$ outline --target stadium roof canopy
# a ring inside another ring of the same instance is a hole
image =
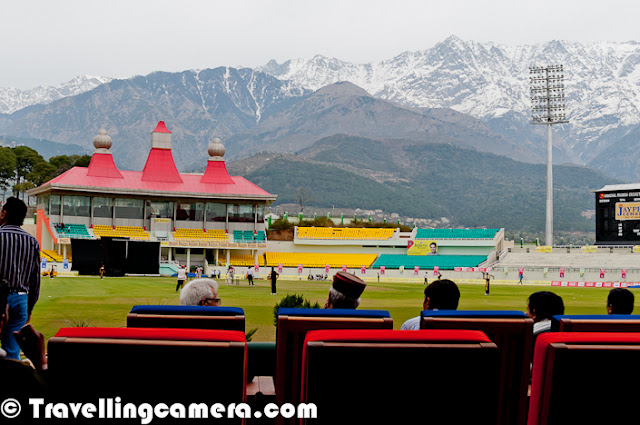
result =
[[[110,151],[111,139],[103,129],[94,140],[95,151],[88,167],[75,167],[34,189],[28,191],[29,195],[36,196],[55,190],[60,191],[85,192],[93,194],[168,197],[235,199],[274,201],[278,195],[271,194],[242,177],[229,175],[223,158],[224,148],[218,139],[214,139],[209,148],[210,157],[204,174],[180,174],[175,165],[171,151],[171,133],[161,120],[151,135],[151,149],[143,171],[125,171],[117,169]]]

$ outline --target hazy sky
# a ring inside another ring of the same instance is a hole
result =
[[[490,41],[508,44],[532,44],[558,39],[583,42],[594,41],[640,41],[639,31],[640,1],[553,0],[522,1],[518,0],[479,1],[475,0],[389,0],[328,0],[320,1],[298,0],[241,0],[123,1],[7,0],[0,3],[0,87],[32,88],[41,85],[55,85],[84,74],[124,78],[158,70],[177,71],[225,66],[260,66],[272,58],[280,62],[294,58],[309,58],[318,54],[359,63],[372,62],[393,57],[401,52],[427,49],[453,34],[465,40]]]

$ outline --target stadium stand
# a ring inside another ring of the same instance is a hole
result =
[[[300,385],[302,366],[302,352],[304,339],[308,331],[322,329],[393,329],[393,320],[387,311],[371,310],[320,309],[290,308],[279,308],[277,314],[276,341],[276,402],[280,405],[286,402],[297,403],[300,399]]]
[[[62,262],[63,260],[62,256],[58,255],[58,253],[54,250],[42,250],[41,253],[41,258],[45,258],[47,261]]]
[[[141,227],[131,226],[115,226],[115,228],[111,226],[105,225],[95,225],[93,228],[95,236],[106,237],[123,237],[140,240],[150,240],[150,236],[149,232],[145,230]]]
[[[55,223],[54,228],[58,234],[59,237],[80,238],[92,238],[85,225],[81,224],[73,224]]]
[[[233,266],[250,267],[255,265],[255,259],[253,255],[247,254],[246,255],[240,254],[233,254],[233,252],[230,256],[230,264]],[[258,260],[258,266],[264,266],[264,257],[259,255]]]
[[[478,255],[427,255],[425,256],[397,254],[381,254],[372,266],[372,268],[379,268],[384,265],[386,269],[397,269],[401,266],[413,269],[416,265],[422,269],[433,269],[434,266],[438,266],[440,270],[452,270],[456,267],[476,267],[488,259],[486,256]]]
[[[239,243],[249,243],[262,242],[266,241],[266,235],[264,231],[260,231],[256,233],[250,230],[233,230],[233,236],[234,242]]]
[[[387,240],[392,238],[396,229],[392,228],[342,228],[320,227],[297,227],[297,237],[300,239],[341,239],[364,240]]]
[[[173,233],[173,238],[177,240],[181,239],[192,240],[228,240],[228,234],[222,229],[211,229],[207,230],[199,229],[191,229],[177,228]]]
[[[180,328],[203,329],[233,330],[245,332],[245,317],[244,312],[241,308],[231,307],[218,307],[214,308],[203,306],[161,305],[138,305],[133,307],[127,317],[127,327],[132,328]]]
[[[495,235],[500,229],[417,229],[415,239],[425,239],[429,240],[448,239],[493,239]]]
[[[304,341],[303,361],[302,402],[331,407],[323,409],[321,419],[327,423],[356,423],[371,424],[384,422],[381,417],[393,417],[393,423],[414,423],[419,422],[449,424],[495,424],[498,398],[498,350],[488,337],[480,331],[456,330],[405,331],[393,330],[321,330],[309,332]]]
[[[551,332],[640,332],[640,315],[627,315],[613,314],[611,315],[563,315],[553,316],[551,320]]]
[[[77,327],[60,329],[48,342],[49,386],[51,393],[62,400],[90,400],[94,402],[100,397],[112,397],[116,394],[128,403],[144,402],[153,404],[166,401],[169,393],[172,402],[197,403],[227,403],[245,401],[246,340],[244,332],[232,331],[189,329],[120,328]],[[215,385],[208,385],[203,392],[203,376],[211,371],[212,358],[219,367],[215,367]]]
[[[533,362],[531,392],[527,425],[557,424],[585,424],[606,423],[617,424],[626,423],[637,414],[637,407],[631,400],[623,399],[613,402],[597,396],[601,394],[614,394],[623,393],[633,387],[635,377],[640,376],[640,333],[611,333],[589,332],[581,333],[551,332],[540,334],[537,339]]]
[[[522,425],[526,424],[527,395],[533,346],[533,320],[520,311],[484,311],[442,310],[438,311],[428,310],[421,313],[420,329],[461,329],[483,331],[499,349],[500,367],[499,408],[496,424],[513,425]]]
[[[300,264],[306,267],[324,268],[327,264],[331,267],[335,268],[345,266],[351,268],[359,268],[362,266],[369,268],[376,259],[376,254],[343,254],[321,253],[303,253],[281,252],[266,252],[266,266],[271,267],[277,267],[280,263],[285,267],[296,267]]]

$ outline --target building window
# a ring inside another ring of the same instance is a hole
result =
[[[113,218],[113,198],[97,197],[93,197],[93,218]]]
[[[116,218],[123,219],[143,219],[143,210],[144,204],[143,200],[139,199],[116,198]]]
[[[253,205],[249,204],[234,204],[229,206],[229,222],[254,222],[253,209]]]
[[[64,209],[63,211],[65,216],[90,217],[90,197],[82,196],[68,196],[64,196]]]
[[[147,219],[154,217],[155,218],[168,218],[173,219],[174,207],[173,202],[167,201],[147,201],[146,216]]]
[[[50,215],[58,215],[60,214],[61,204],[61,196],[59,195],[51,195],[51,204]]]
[[[206,203],[206,221],[211,222],[226,222],[226,215],[227,205],[223,203]]]
[[[260,223],[264,222],[265,208],[266,208],[265,205],[256,205],[257,215],[257,222]]]
[[[187,221],[198,221],[202,222],[204,218],[204,203],[177,203],[176,216],[176,220]]]

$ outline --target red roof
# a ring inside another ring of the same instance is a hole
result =
[[[117,168],[114,162],[112,154],[98,153],[93,153],[88,169],[87,175],[94,177],[106,177],[122,179],[123,177],[119,170]]]
[[[127,191],[136,194],[155,192],[160,196],[170,194],[187,196],[212,195],[247,197],[255,197],[275,199],[275,195],[269,193],[242,177],[234,176],[230,178],[232,182],[228,184],[218,183],[202,183],[203,176],[199,174],[181,174],[181,182],[152,181],[142,180],[143,173],[139,171],[120,171],[123,178],[114,178],[88,175],[89,168],[79,167],[74,167],[41,186],[42,191],[52,188],[58,188],[82,190],[88,192],[110,190],[117,192]]]
[[[200,181],[201,183],[224,184],[232,184],[233,182],[228,172],[224,161],[208,161],[207,167],[203,176]]]
[[[143,170],[141,179],[144,181],[151,181],[173,183],[182,183],[182,180],[178,171],[175,165],[171,150],[165,149],[152,148],[149,153],[146,163]]]
[[[154,131],[152,132],[157,133],[166,133],[171,134],[171,133],[167,128],[164,122],[165,121],[159,121]]]

